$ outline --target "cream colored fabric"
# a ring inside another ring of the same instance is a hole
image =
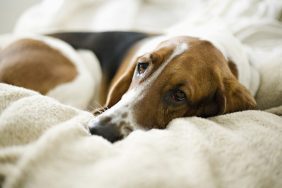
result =
[[[59,31],[65,30],[82,31],[127,30],[137,30],[155,32],[163,32],[168,28],[186,19],[194,21],[208,22],[217,17],[221,18],[233,25],[241,25],[240,19],[246,17],[256,21],[265,19],[270,20],[282,20],[282,10],[281,12],[282,2],[279,0],[224,0],[135,0],[79,0],[42,0],[23,14],[16,25],[15,32],[28,32],[37,33]]]
[[[267,112],[257,111],[245,111],[206,119],[193,117],[176,119],[171,122],[166,130],[135,131],[122,141],[111,144],[99,136],[90,136],[85,126],[92,116],[88,113],[60,104],[55,100],[21,88],[0,84],[0,178],[3,188],[33,188],[92,187],[139,188],[204,187],[238,187],[242,188],[257,187],[282,187],[282,118]],[[282,108],[278,110],[282,113]]]

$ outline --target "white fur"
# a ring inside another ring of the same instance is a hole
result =
[[[139,44],[140,44],[139,48],[135,54],[135,58],[137,57],[153,51],[155,50],[160,43],[164,41],[169,39],[171,37],[164,35],[159,36],[146,38],[140,41]]]
[[[93,109],[98,108],[99,108],[101,104],[99,104],[100,90],[100,86],[102,81],[102,72],[101,67],[99,61],[96,56],[92,51],[86,50],[77,50],[78,55],[81,57],[84,63],[85,67],[89,72],[91,77],[94,82],[94,87],[92,99],[91,99],[89,104],[88,105],[88,109],[92,111]]]

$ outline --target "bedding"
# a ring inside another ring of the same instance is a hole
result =
[[[219,28],[238,38],[249,61],[257,70],[257,74],[251,75],[257,77],[255,96],[260,110],[238,112],[205,119],[194,117],[174,119],[165,130],[135,131],[125,139],[113,144],[100,137],[90,135],[87,128],[88,123],[93,117],[91,113],[72,107],[61,98],[43,96],[33,91],[0,83],[0,187],[8,188],[59,187],[113,187],[117,188],[136,187],[192,187],[247,187],[282,187],[282,77],[282,2],[278,0],[247,1],[243,0],[233,1],[193,1],[181,0],[173,1],[145,0],[117,0],[113,1],[85,0],[81,1],[69,0],[44,0],[23,14],[16,26],[15,34],[37,34],[65,30],[85,30],[89,31],[112,30],[136,30],[179,34],[192,33],[191,28]],[[94,79],[100,79],[98,74]]]
[[[114,144],[110,143],[101,137],[90,135],[86,127],[87,123],[92,117],[90,113],[63,105],[51,98],[39,95],[38,93],[8,85],[0,84],[0,109],[1,113],[0,120],[0,178],[2,186],[6,188],[60,187],[112,187],[119,188],[134,187],[138,188],[155,187],[247,187],[282,187],[282,118],[271,113],[260,111],[246,111],[229,114],[206,119],[194,117],[174,119],[165,130],[136,131],[132,133],[125,139]],[[282,113],[282,107],[276,111]]]

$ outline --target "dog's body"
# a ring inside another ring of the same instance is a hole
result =
[[[133,130],[139,128],[147,129],[154,128],[165,128],[172,119],[179,117],[193,116],[206,117],[254,108],[256,103],[249,91],[238,81],[239,68],[216,47],[211,42],[197,38],[184,36],[173,37],[155,36],[134,32],[130,33],[106,33],[101,34],[89,33],[64,33],[50,35],[64,41],[76,48],[89,49],[95,53],[100,61],[105,82],[111,87],[105,87],[102,91],[108,91],[107,99],[105,105],[109,109],[95,118],[90,125],[90,133],[101,135],[111,141],[115,141],[127,135]],[[37,54],[33,56],[39,59],[50,54],[57,60],[61,59],[62,65],[56,64],[55,69],[49,69],[50,73],[58,69],[63,71],[58,73],[60,79],[52,82],[52,86],[45,86],[43,91],[40,87],[29,87],[43,93],[56,84],[65,83],[72,79],[76,74],[75,70],[65,58],[55,51],[42,47],[39,53],[46,54],[41,56]],[[21,53],[20,49],[24,49],[24,45],[29,46],[36,41],[21,41],[21,43],[6,49],[1,53],[0,76],[0,81],[6,82],[17,76],[8,72],[21,71],[20,60],[13,61],[13,66],[7,66],[7,60],[11,53]],[[21,86],[39,84],[31,83],[38,78],[31,78],[25,85],[14,81],[12,84]],[[29,53],[25,53],[20,56],[24,57]],[[49,79],[47,74],[43,79]]]
[[[97,91],[99,86],[100,95],[96,99],[100,104],[104,104],[109,86],[122,62],[124,57],[129,49],[133,47],[135,43],[149,35],[144,33],[132,32],[106,32],[90,33],[84,32],[82,33],[58,33],[47,36],[30,35],[26,36],[8,35],[0,38],[0,82],[23,87],[37,91],[45,95],[53,97],[67,104],[84,109],[86,108],[92,95],[94,90]],[[97,83],[94,88],[93,83],[93,77],[95,82],[100,82],[100,73],[102,73],[102,83]],[[69,92],[73,95],[66,96],[65,92]],[[94,56],[99,60],[95,62]],[[81,95],[81,100],[76,97]],[[64,98],[69,98],[68,102]],[[90,51],[93,51],[94,57]],[[84,50],[88,52],[85,54]],[[86,63],[85,59],[86,54]]]

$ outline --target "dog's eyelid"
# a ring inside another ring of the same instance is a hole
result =
[[[186,92],[179,87],[179,85],[176,86],[168,90],[164,96],[164,98],[163,98],[166,104],[170,106],[174,106],[176,107],[181,105],[181,106],[187,103],[188,98]]]
[[[136,61],[136,65],[138,65],[138,63],[145,63],[154,64],[152,65],[156,64],[160,64],[158,63],[162,62],[163,58],[158,54],[155,52],[151,53],[149,53],[142,56],[137,57]]]
[[[153,53],[151,54],[150,55],[150,59],[153,64],[161,61],[161,59],[160,55],[156,54],[158,53]]]
[[[187,87],[188,84],[187,81],[180,81],[182,82],[178,82],[180,83],[178,84],[173,88],[171,89],[174,90],[178,89],[184,91],[185,94],[186,92],[186,95],[189,90]]]
[[[149,63],[153,61],[152,60],[151,54],[147,53],[149,54],[145,54],[141,56],[137,57],[136,61],[137,60],[136,62],[138,63],[141,62],[145,62]]]
[[[150,63],[151,60],[147,58],[143,57],[138,57],[136,63],[136,64],[141,63]]]
[[[186,101],[188,104],[192,104],[191,98],[192,96],[191,85],[188,84],[187,81],[182,81],[184,82],[181,82],[175,86],[172,90],[174,90],[178,89],[185,93],[186,97]]]

